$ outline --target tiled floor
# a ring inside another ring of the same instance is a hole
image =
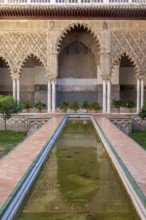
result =
[[[118,154],[121,159],[124,163],[132,175],[143,192],[146,197],[146,151],[137,144],[136,142],[129,138],[121,131],[109,120],[105,117],[101,117],[95,116],[95,118],[99,125],[101,127],[105,134],[107,138],[110,142]]]
[[[52,135],[54,131],[63,118],[64,114],[49,115],[39,115],[34,117],[53,117],[46,124],[41,127],[38,131],[28,138],[6,157],[0,161],[0,207],[3,205],[7,198],[10,194],[29,167],[38,154],[42,148]],[[130,139],[123,133],[105,117],[101,116],[96,116],[95,114],[95,118],[104,132],[108,139],[119,155],[135,179],[146,196],[146,151],[139,147],[135,142]]]
[[[17,147],[9,154],[4,159],[0,160],[0,207],[1,207],[17,184],[19,180],[20,180],[27,170],[31,164],[43,147],[47,142],[48,141],[63,118],[65,116],[61,115],[55,115],[55,117],[52,116],[54,115],[50,115],[52,118],[36,132],[32,135],[25,139],[25,141],[20,144],[19,147]],[[40,115],[36,116],[40,118]],[[44,114],[43,117],[45,117]]]

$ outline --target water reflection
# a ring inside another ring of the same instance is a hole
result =
[[[137,219],[133,212],[129,203],[106,156],[105,151],[97,135],[94,130],[93,125],[88,121],[68,121],[62,133],[56,142],[49,158],[31,195],[18,219],[30,219],[65,220],[94,220],[98,219],[102,220],[106,219],[111,220],[128,220]]]

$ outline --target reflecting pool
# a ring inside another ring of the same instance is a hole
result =
[[[91,121],[85,120],[68,120],[62,132],[55,143],[38,179],[34,185],[33,189],[19,214],[15,219],[24,220],[130,220],[139,219],[136,214],[123,188],[120,183],[110,162],[103,146],[93,126]]]

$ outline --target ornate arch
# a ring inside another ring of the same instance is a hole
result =
[[[85,23],[79,22],[75,22],[77,23],[73,23],[67,26],[60,35],[57,40],[55,48],[57,49],[55,50],[59,52],[60,51],[60,47],[63,40],[70,31],[77,27],[83,27],[84,30],[88,30],[86,31],[91,34],[95,40],[99,49],[100,52],[101,50],[101,36],[98,34],[97,33],[92,27]]]
[[[127,58],[131,61],[132,65],[133,63],[134,71],[136,75],[140,73],[140,68],[135,57],[127,52],[123,52],[119,53],[117,58],[113,60],[111,70],[111,75],[113,71],[115,65],[120,65],[120,63],[122,56],[124,56],[129,57]]]
[[[28,53],[30,54],[26,54],[23,59],[20,65],[19,72],[20,73],[21,72],[23,67],[24,67],[25,63],[30,57],[34,57],[35,59],[39,60],[39,61],[42,65],[45,71],[46,71],[46,69],[45,65],[43,61],[39,56],[38,58],[38,55],[34,53]]]
[[[6,57],[2,54],[0,54],[0,59],[1,59],[5,62],[8,67],[9,71],[10,69],[10,74],[12,69],[11,68],[11,63],[7,57]]]

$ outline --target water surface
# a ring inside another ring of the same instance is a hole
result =
[[[130,220],[139,219],[136,215],[126,195],[125,191],[121,185],[108,159],[103,146],[90,121],[69,120],[65,126],[61,134],[54,145],[53,149],[36,183],[30,196],[19,215],[16,219],[23,220]]]

